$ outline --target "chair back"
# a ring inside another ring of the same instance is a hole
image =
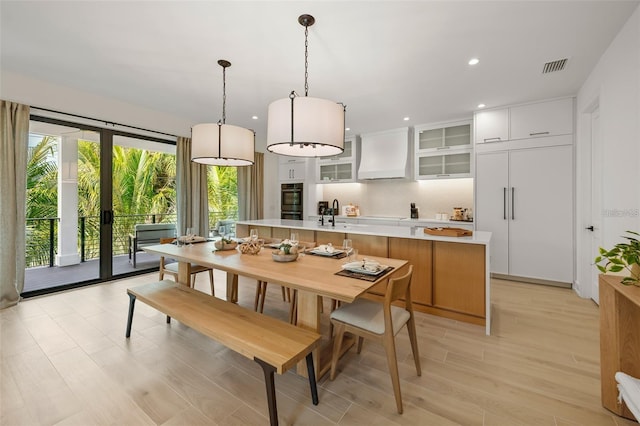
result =
[[[408,272],[402,276],[390,279],[386,289],[384,306],[385,304],[385,309],[390,309],[391,303],[404,297],[405,301],[406,309],[412,312],[411,297],[410,292],[413,268],[413,265],[409,265]]]

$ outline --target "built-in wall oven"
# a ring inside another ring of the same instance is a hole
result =
[[[281,219],[286,219],[303,220],[303,183],[291,183],[289,184],[281,184]]]

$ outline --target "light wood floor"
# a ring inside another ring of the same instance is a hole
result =
[[[352,349],[339,363],[340,371],[333,383],[325,377],[319,383],[319,406],[311,405],[307,381],[291,372],[275,378],[280,424],[319,425],[405,425],[638,425],[605,411],[600,405],[598,308],[592,301],[580,299],[570,290],[495,280],[492,284],[493,336],[484,336],[484,328],[417,313],[417,328],[423,375],[416,377],[406,330],[397,335],[401,382],[405,411],[402,416],[397,414],[382,346],[366,343],[360,356]],[[168,326],[163,316],[142,303],[137,303],[131,340],[124,338],[128,304],[125,288],[158,279],[156,273],[29,300],[0,312],[1,350],[0,425],[263,425],[269,423],[262,373],[257,365],[174,321]],[[281,300],[279,286],[270,286],[264,312],[286,319],[288,305]],[[252,308],[255,283],[240,279],[240,304]],[[216,294],[224,297],[224,275],[216,271]],[[199,274],[197,288],[208,290],[207,274]]]

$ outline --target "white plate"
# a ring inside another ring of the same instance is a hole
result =
[[[342,265],[342,268],[348,271],[370,275],[378,275],[384,272],[389,266],[380,264],[378,267],[379,269],[375,271],[363,268],[362,265],[362,261],[358,262],[353,262]]]
[[[311,253],[324,256],[333,256],[338,255],[344,253],[344,251],[339,249],[335,249],[331,252],[325,250],[320,248],[315,248],[309,251],[311,252]]]

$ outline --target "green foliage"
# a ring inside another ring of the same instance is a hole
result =
[[[113,209],[115,214],[113,254],[125,253],[127,249],[127,236],[132,230],[134,224],[149,221],[153,215],[156,221],[174,221],[177,212],[176,197],[176,159],[175,155],[115,145],[112,154],[112,167]],[[56,153],[58,139],[54,136],[44,136],[40,143],[29,149],[27,171],[27,219],[56,218],[58,214],[58,173]],[[78,216],[85,219],[86,259],[94,258],[99,255],[100,209],[100,144],[92,141],[78,140]],[[220,219],[237,219],[238,206],[237,199],[237,169],[233,167],[211,167],[208,171],[208,185],[209,211],[215,213],[214,223]],[[31,221],[27,228],[27,265],[40,265],[48,263],[49,251],[48,245],[44,243],[49,237],[49,225],[47,221]]]
[[[621,236],[628,242],[619,243],[609,250],[599,247],[599,255],[595,259],[596,267],[603,273],[612,272],[616,273],[625,270],[629,271],[630,275],[622,278],[622,284],[640,286],[640,278],[638,270],[640,263],[640,240],[636,237],[640,237],[639,233],[631,231],[625,231],[634,236]],[[599,263],[605,261],[604,265]],[[636,269],[634,270],[634,264]]]
[[[209,211],[218,213],[217,219],[237,219],[238,215],[237,167],[227,167],[215,166],[208,168],[208,191]]]

